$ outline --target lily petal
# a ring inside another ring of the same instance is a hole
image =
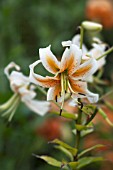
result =
[[[82,53],[81,49],[79,49],[79,47],[73,44],[72,44],[69,49],[67,47],[65,50],[62,57],[61,61],[60,72],[64,72],[62,71],[67,70],[69,75],[73,74],[79,65],[80,65]]]
[[[72,89],[72,93],[74,93],[79,94],[79,93],[84,95],[87,89],[87,83],[86,82],[74,80],[70,78],[69,81],[71,90],[70,88],[71,91]]]
[[[58,101],[58,98],[60,98],[61,89],[61,85],[59,84],[53,87],[49,88],[47,95],[47,101],[50,101],[54,100]]]
[[[9,78],[10,82],[10,86],[13,91],[18,93],[18,89],[22,86],[30,84],[29,83],[29,81],[28,77],[24,76],[21,72],[14,71],[10,74]]]
[[[6,75],[8,79],[10,76],[10,72],[9,74],[10,70],[10,69],[14,68],[18,71],[20,71],[20,66],[13,62],[10,63],[5,67],[4,72]]]
[[[69,41],[64,41],[62,42],[62,46],[65,47],[71,46],[72,42],[73,41],[67,40]]]
[[[99,95],[97,94],[95,94],[91,92],[87,89],[87,83],[85,82],[79,81],[75,81],[71,79],[70,84],[73,91],[73,93],[72,97],[76,99],[79,98],[87,98],[90,102],[91,103],[96,103],[98,101],[99,97]]]
[[[24,100],[26,101],[22,101],[27,105],[27,107],[36,113],[42,116],[43,116],[49,111],[50,107],[50,106],[49,102],[44,101],[30,100]]]
[[[39,51],[40,58],[42,62],[43,65],[46,69],[47,70],[51,73],[56,74],[59,70],[59,62],[55,56],[51,51],[50,48],[52,46],[49,46],[45,48],[40,48]]]
[[[40,60],[37,61],[30,65],[30,74],[29,78],[31,82],[37,85],[39,85],[43,87],[50,88],[48,87],[52,87],[59,83],[60,80],[56,77],[50,77],[48,76],[44,77],[35,73],[34,72],[34,67],[40,63],[42,61]]]
[[[36,95],[36,92],[32,90],[27,88],[27,86],[22,86],[21,89],[20,87],[18,91],[21,97],[21,100],[24,101],[33,99]]]
[[[105,51],[106,44],[99,44],[93,43],[93,47],[88,53],[89,56],[90,54],[93,58],[97,59],[99,56],[103,55],[103,54]],[[98,61],[98,68],[101,68],[106,62],[105,57],[107,56],[104,57],[99,60]]]
[[[84,63],[80,65],[79,70],[78,68],[72,76],[73,79],[75,80],[82,79],[80,80],[85,80],[91,75],[95,73],[98,67],[97,61],[93,58],[89,59],[89,60],[84,62]]]

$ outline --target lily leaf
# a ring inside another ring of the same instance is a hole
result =
[[[98,144],[96,145],[86,149],[79,154],[78,153],[78,158],[79,158],[88,152],[89,152],[95,149],[104,147],[104,145],[100,144]]]
[[[76,169],[80,169],[92,163],[101,161],[105,160],[101,157],[86,157],[79,159],[78,163],[79,163]]]
[[[65,148],[59,145],[56,145],[55,148],[58,149],[64,153],[66,154],[64,155],[66,155],[71,159],[69,160],[73,161],[73,156],[70,151],[69,151]]]
[[[92,127],[91,129],[83,130],[81,132],[81,137],[83,137],[93,132],[94,130]],[[76,130],[75,128],[72,132],[76,135]]]
[[[78,167],[78,162],[69,162],[68,165],[70,166],[72,170],[76,170],[77,165]]]
[[[82,108],[82,110],[83,112],[88,115],[92,115],[93,113],[96,108],[96,106],[89,104],[87,105]]]
[[[51,157],[43,155],[42,156],[36,155],[34,155],[34,156],[43,160],[49,164],[50,165],[57,167],[61,167],[62,166],[62,162],[59,161]]]
[[[63,147],[69,151],[73,156],[76,156],[78,150],[75,148],[74,148],[63,142],[58,139],[56,139],[50,142],[51,143],[62,146]]]

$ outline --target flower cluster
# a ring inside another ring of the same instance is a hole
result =
[[[101,42],[96,36],[93,39],[92,47],[89,51],[83,43],[83,33],[84,29],[91,31],[99,31],[103,28],[101,24],[85,21],[81,24],[81,34],[76,36],[70,41],[63,41],[62,44],[65,49],[63,53],[60,62],[51,51],[51,46],[49,45],[48,47],[39,49],[39,60],[35,61],[34,63],[30,65],[30,73],[28,77],[23,75],[20,71],[20,67],[13,62],[8,65],[5,69],[5,73],[10,82],[10,86],[14,94],[10,100],[4,104],[0,106],[0,110],[3,112],[2,116],[8,115],[10,114],[9,120],[11,120],[20,102],[20,101],[24,102],[27,107],[40,115],[43,115],[49,111],[50,104],[48,101],[55,101],[61,103],[60,108],[60,116],[63,109],[65,99],[69,99],[72,98],[73,100],[78,102],[78,99],[86,98],[91,103],[95,103],[99,100],[99,95],[92,92],[88,89],[88,81],[93,82],[93,74],[102,67],[105,63],[105,56],[111,51],[105,52],[106,48],[106,44]],[[35,88],[37,86],[41,86],[45,88],[49,88],[47,93],[47,101],[42,101],[38,101],[34,99],[36,95]],[[54,75],[52,77],[48,76],[44,77],[34,72],[34,67],[41,63],[44,67],[49,72]],[[11,68],[15,68],[17,70],[9,73]]]

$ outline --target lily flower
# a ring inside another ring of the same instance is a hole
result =
[[[87,48],[83,43],[82,47],[82,51],[83,55],[82,58],[83,60],[87,60],[92,57],[96,59],[104,54],[107,46],[107,44],[103,43],[99,38],[95,37],[93,39],[92,47],[89,51]],[[74,45],[80,46],[80,35],[79,34],[75,35],[72,39],[72,41],[63,41],[62,43],[63,47],[70,46],[72,44],[76,44]],[[104,66],[106,62],[105,58],[107,57],[105,55],[104,57],[97,61],[98,66],[97,69],[97,70]]]
[[[20,101],[21,101],[30,109],[36,113],[42,116],[49,110],[49,103],[45,101],[38,101],[34,99],[36,95],[36,94],[35,90],[34,92],[35,86],[31,85],[29,79],[29,77],[23,75],[20,71],[20,67],[18,65],[13,62],[12,62],[5,68],[4,72],[9,80],[10,82],[10,86],[14,94],[5,104],[1,105],[0,106],[0,111],[3,112],[2,116],[10,115],[9,117],[9,121],[11,121],[14,114],[15,114],[16,110],[19,105]],[[18,71],[13,71],[10,73],[9,74],[11,68],[14,68]]]
[[[81,63],[82,61],[82,51],[77,45],[71,44],[70,48],[66,48],[63,54],[61,61],[58,61],[54,54],[51,51],[49,45],[48,47],[39,49],[40,60],[37,61],[30,65],[30,78],[31,82],[37,85],[39,85],[46,88],[49,88],[47,95],[47,100],[55,100],[62,103],[60,112],[61,114],[62,110],[65,98],[67,94],[75,98],[81,98],[86,97],[92,103],[97,102],[98,100],[98,94],[91,93],[87,88],[87,82],[85,81],[87,77],[93,74],[97,68],[97,61],[93,58],[90,59],[83,63]],[[44,77],[35,73],[34,71],[34,67],[40,63],[42,63],[46,70],[55,75],[56,76],[52,77],[48,76]]]

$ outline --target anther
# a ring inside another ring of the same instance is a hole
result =
[[[60,109],[60,117],[62,113],[62,109]]]
[[[57,94],[55,98],[55,99],[57,103]]]

